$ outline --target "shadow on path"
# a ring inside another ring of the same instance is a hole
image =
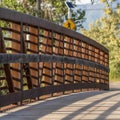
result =
[[[78,101],[83,100],[86,98],[91,97],[102,94],[106,93],[103,91],[98,91],[94,92],[87,92],[81,93],[71,94],[63,96],[56,98],[46,100],[38,104],[30,106],[21,110],[9,113],[7,113],[9,114],[2,117],[0,117],[0,120],[22,120],[20,119],[24,120],[37,120],[37,119],[49,114],[56,111],[57,110],[64,107],[69,105],[73,103]],[[27,119],[20,118],[23,117]],[[34,116],[34,119],[33,118]]]
[[[107,117],[113,113],[119,106],[120,108],[120,101],[118,102],[112,106],[107,110],[103,112],[103,113],[98,116],[96,120],[102,120],[100,119],[104,120],[108,118]],[[114,120],[116,120],[115,117]],[[117,119],[120,120],[120,118]],[[118,114],[119,114],[119,113],[118,112]]]
[[[70,114],[61,120],[71,120],[75,117],[83,112],[88,110],[89,109],[102,102],[106,100],[108,100],[112,97],[119,95],[120,95],[120,92],[107,96],[103,96],[103,98],[95,101],[89,104],[88,104],[82,108],[80,108],[80,109],[76,111],[71,114]],[[102,120],[103,120],[103,119],[102,118]]]
[[[42,101],[39,102],[34,105],[26,105],[29,107],[20,110],[11,112],[7,111],[7,115],[2,116],[1,115],[0,120],[39,120],[37,119],[42,120],[42,117],[47,116],[45,115],[52,114],[54,112],[58,111],[59,109],[63,109],[63,108],[68,106],[76,102],[79,102],[86,99],[92,100],[93,97],[95,97],[95,100],[91,101],[93,103],[85,103],[86,105],[79,109],[74,111],[74,110],[66,116],[61,119],[43,119],[46,120],[73,120],[74,118],[75,117],[83,112],[89,110],[87,109],[91,108],[96,105],[105,100],[109,100],[109,99],[118,95],[120,95],[120,92],[104,91],[96,91],[94,92],[89,92],[79,93],[71,94],[63,96],[57,97],[58,98],[53,98]],[[114,106],[110,109],[116,109],[116,108],[118,104],[116,104],[114,108]],[[108,114],[110,114],[109,111]],[[98,118],[99,120],[99,115]],[[104,113],[103,114],[104,116]]]

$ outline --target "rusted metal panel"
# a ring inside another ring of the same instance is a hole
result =
[[[54,83],[55,85],[64,84],[64,64],[58,63],[57,62],[52,64],[54,64]],[[54,36],[54,43],[53,54],[58,55],[59,55],[63,56],[64,54],[64,38],[62,37],[65,37],[61,34],[56,33]]]
[[[73,57],[73,52],[72,51],[73,47],[73,43],[71,38],[69,37],[65,37],[64,44],[64,55],[66,56]],[[73,65],[71,64],[64,64],[64,66],[65,72],[64,70],[65,74],[65,83],[68,84],[73,82]]]
[[[22,64],[22,67],[23,67],[25,74],[25,76],[27,80],[27,85],[29,89],[32,89],[33,88],[33,84],[32,84],[32,77],[31,76],[30,66],[29,63],[24,63],[24,64]],[[24,29],[24,27],[22,23],[20,27],[21,28],[21,32],[20,35],[21,35],[21,39],[20,39],[21,40],[21,53],[27,54],[26,42],[25,42],[25,37],[23,33],[23,29]],[[22,87],[23,87],[23,82],[25,82],[23,81],[21,84],[22,84]],[[23,76],[23,75],[22,75]],[[22,88],[23,89],[23,88]]]
[[[20,25],[19,24],[11,23],[11,28],[13,31],[11,34],[11,38],[14,39],[19,42],[19,44],[16,42],[12,42],[12,46],[11,44],[12,47],[10,48],[14,48],[16,50],[18,50],[16,51],[12,51],[14,50],[10,51],[13,53],[11,54],[17,54],[18,52],[17,51],[21,51],[21,46],[20,42],[21,44],[20,39]],[[16,88],[17,88],[16,91],[19,89],[20,91],[21,87],[21,83],[20,79],[21,77],[20,72],[16,71],[16,70],[20,70],[20,64],[16,63],[14,63],[10,66],[15,69],[15,70],[12,70],[11,73],[13,78],[17,78],[19,80],[17,81],[14,79],[13,81],[15,89]],[[14,32],[15,29],[17,32]]]
[[[42,43],[42,48],[41,49],[44,54],[47,54],[52,55],[53,51],[52,50],[52,32],[48,31],[45,30],[43,34],[44,36],[42,41],[43,45]],[[44,74],[42,80],[43,81],[45,81],[51,84],[52,84],[52,70],[53,66],[52,63],[51,63],[47,61],[48,62],[45,62],[41,63],[42,71],[41,69],[42,74],[40,75]],[[47,84],[45,85],[44,83],[45,87]]]
[[[77,64],[75,64],[74,67],[74,77],[73,80],[74,78],[74,83],[82,83],[82,66]],[[74,42],[74,48],[73,57],[77,58],[81,58],[81,41],[79,41],[75,39]],[[75,90],[77,89],[75,88],[74,88]]]
[[[10,65],[8,64],[4,64],[3,67],[4,65],[5,76],[6,74],[6,79],[8,86],[9,92],[11,92],[9,93],[14,92],[13,81],[12,82],[12,77],[10,69]],[[2,29],[0,27],[0,53],[6,53],[6,49],[3,37],[2,33]]]
[[[30,42],[30,46],[29,44],[30,50],[34,50],[34,53],[37,54],[39,53],[39,43],[38,45],[39,41],[39,33],[37,32],[39,32],[38,28],[30,27],[29,28],[29,32],[30,32],[28,41],[29,39]],[[39,85],[39,64],[34,62],[35,63],[30,63],[30,71],[32,78],[32,83],[34,87],[38,87]],[[31,51],[30,54],[33,54]],[[36,44],[33,44],[34,43]]]

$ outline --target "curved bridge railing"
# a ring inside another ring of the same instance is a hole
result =
[[[50,96],[65,94],[73,92],[77,92],[89,90],[109,90],[109,54],[107,49],[101,45],[94,41],[80,34],[62,27],[53,23],[46,21],[42,19],[20,13],[6,9],[0,7],[0,107],[16,103],[21,102],[21,103],[27,100],[38,98],[45,97],[45,95]]]

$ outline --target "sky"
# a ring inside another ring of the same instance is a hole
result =
[[[86,4],[91,3],[91,0],[76,0],[76,4]],[[94,0],[95,2],[99,2],[99,0]],[[120,0],[117,0],[117,3],[120,3]]]
[[[76,4],[84,4],[91,3],[91,0],[76,0]]]

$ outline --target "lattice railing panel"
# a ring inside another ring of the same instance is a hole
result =
[[[0,9],[0,56],[1,54],[0,63],[0,93],[2,97],[0,97],[1,106],[7,105],[13,103],[14,103],[28,99],[39,97],[43,95],[49,94],[54,95],[54,93],[60,93],[58,92],[66,93],[66,91],[77,92],[84,90],[103,89],[109,89],[109,54],[107,49],[101,45],[94,41],[80,34],[57,25],[44,20],[27,15],[23,14],[13,11],[1,8]],[[3,99],[7,100],[7,97],[11,97],[11,100],[4,103],[2,101]],[[15,95],[18,97],[15,100]]]

